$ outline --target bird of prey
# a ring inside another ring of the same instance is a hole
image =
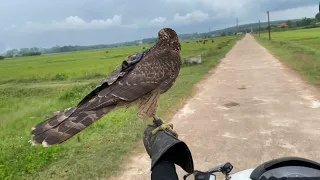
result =
[[[181,47],[177,34],[172,28],[163,28],[158,33],[158,41],[154,46],[140,53],[130,56],[117,68],[99,85],[79,102],[76,107],[69,108],[56,113],[54,116],[47,120],[38,124],[33,128],[31,133],[33,136],[30,142],[34,145],[41,144],[45,147],[52,145],[59,144],[64,142],[89,126],[93,123],[100,119],[108,113],[118,107],[127,107],[138,102],[138,110],[137,114],[139,118],[145,121],[152,118],[154,121],[158,119],[157,114],[158,100],[160,95],[168,91],[172,86],[176,80],[179,74],[181,66],[181,59],[180,55]],[[153,132],[155,133],[160,129],[172,129],[172,124],[164,124]]]

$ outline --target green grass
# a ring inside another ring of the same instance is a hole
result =
[[[268,34],[266,33],[262,34],[260,38],[256,37],[259,43],[266,47],[270,52],[291,68],[300,74],[308,83],[316,85],[320,85],[320,32],[320,28],[312,28],[314,29],[295,30],[291,31],[277,32],[273,32],[271,36],[272,40],[271,41],[267,40]]]
[[[141,139],[143,134],[143,123],[136,118],[135,107],[110,113],[106,116],[63,144],[46,148],[40,146],[32,147],[29,143],[31,127],[51,116],[51,113],[77,104],[80,99],[90,91],[106,76],[129,55],[136,52],[142,51],[142,47],[111,48],[107,54],[104,50],[96,51],[89,51],[30,57],[17,58],[0,61],[0,179],[92,179],[100,177],[108,177],[117,173],[123,161]],[[187,43],[182,43],[182,57],[204,53],[204,64],[183,67],[180,75],[173,88],[161,97],[159,115],[165,119],[169,118],[180,106],[183,101],[191,94],[194,84],[201,80],[208,71],[217,64],[236,41],[236,37],[216,38],[214,43],[208,43],[204,45],[193,42]]]

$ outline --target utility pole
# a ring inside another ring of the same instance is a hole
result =
[[[260,36],[260,19],[259,21],[259,38]]]
[[[238,34],[238,18],[236,18],[236,31]]]
[[[268,17],[268,24],[269,36],[269,40],[271,40],[271,31],[270,22],[269,11],[267,11]]]

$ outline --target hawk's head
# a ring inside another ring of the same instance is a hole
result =
[[[173,29],[169,28],[165,28],[161,29],[158,33],[158,37],[160,41],[164,40],[165,41],[170,40],[174,40],[178,39],[178,35],[177,34]]]
[[[174,48],[178,48],[178,50],[181,50],[181,46],[179,42],[179,39],[177,34],[173,29],[169,28],[165,28],[161,29],[158,33],[158,38],[160,43],[161,41],[161,44],[167,44],[174,47]]]

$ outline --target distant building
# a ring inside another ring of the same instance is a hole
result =
[[[287,28],[289,26],[285,23],[282,23],[278,26],[281,28]]]

